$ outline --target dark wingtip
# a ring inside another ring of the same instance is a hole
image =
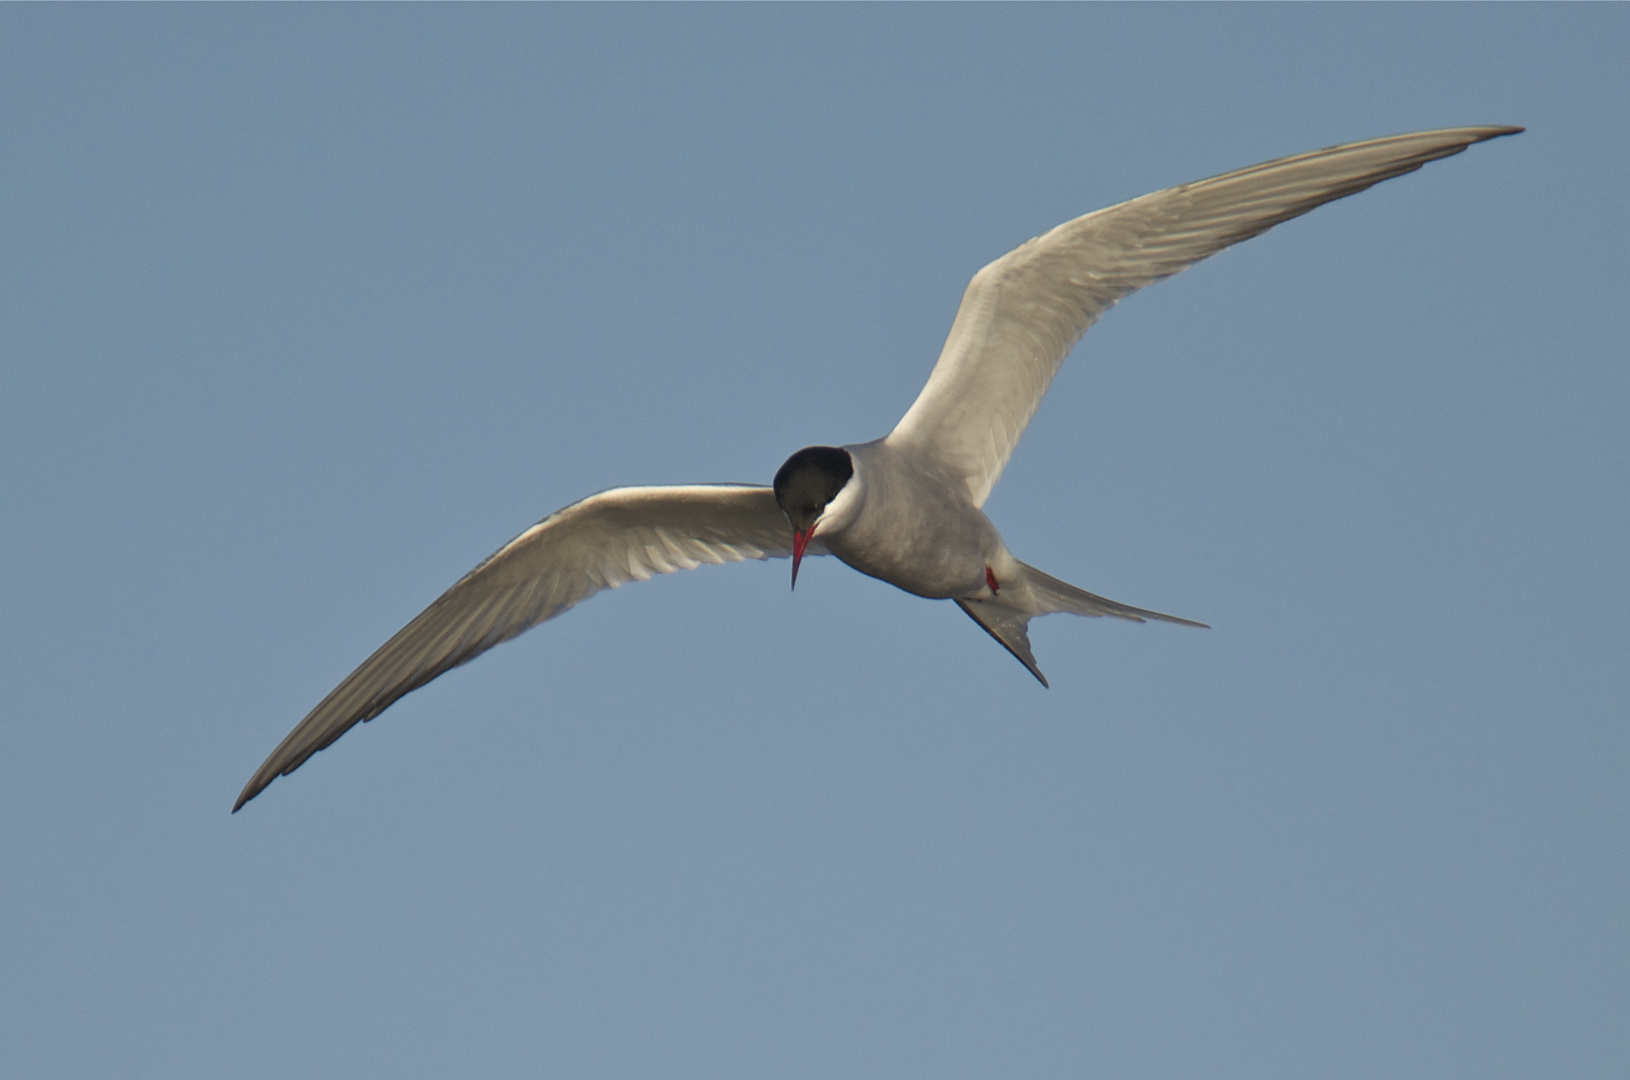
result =
[[[270,781],[258,782],[257,778],[251,780],[241,792],[232,808],[231,813],[235,814],[250,801],[263,791]]]

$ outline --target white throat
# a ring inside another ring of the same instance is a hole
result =
[[[855,470],[845,485],[827,506],[813,526],[812,533],[817,536],[841,532],[852,524],[858,515],[865,500],[865,486],[862,478],[859,462],[855,460]]]

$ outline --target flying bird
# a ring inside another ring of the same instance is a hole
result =
[[[869,443],[801,448],[779,468],[771,485],[711,484],[610,489],[567,506],[534,525],[475,567],[352,672],[288,734],[244,787],[233,812],[360,722],[373,719],[403,695],[607,588],[703,564],[791,557],[793,585],[805,555],[832,554],[852,568],[921,597],[952,600],[1045,685],[1026,632],[1031,618],[1055,612],[1205,625],[1120,603],[1069,585],[1015,558],[981,509],[1061,363],[1087,329],[1118,300],[1228,247],[1319,207],[1521,127],[1485,126],[1425,131],[1341,145],[1279,159],[1149,194],[1075,219],[1034,238],[978,271],[966,289],[940,356],[923,390],[891,433]]]

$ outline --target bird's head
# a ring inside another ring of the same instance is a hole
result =
[[[846,450],[826,445],[801,449],[788,458],[775,475],[773,489],[778,504],[794,529],[792,580],[794,588],[800,563],[810,539],[826,513],[829,506],[854,476],[854,461]]]

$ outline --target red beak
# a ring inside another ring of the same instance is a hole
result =
[[[814,528],[808,530],[800,531],[795,530],[794,536],[792,574],[792,588],[795,589],[799,567]]]

